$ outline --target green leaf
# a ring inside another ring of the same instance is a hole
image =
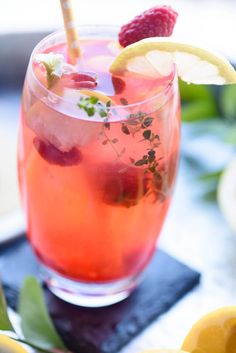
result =
[[[217,188],[213,188],[212,190],[209,190],[204,193],[203,193],[202,197],[201,197],[203,201],[210,203],[216,203],[217,201]]]
[[[204,85],[199,85],[189,84],[180,80],[179,81],[180,94],[182,99],[182,100],[186,101],[205,100],[209,100],[214,101],[214,95],[212,90],[210,86]]]
[[[89,102],[94,105],[98,103],[99,99],[95,96],[91,96],[89,99]]]
[[[107,117],[107,113],[104,109],[100,109],[99,112],[100,117],[105,118],[103,117]]]
[[[221,168],[220,170],[219,170],[212,172],[205,173],[200,175],[199,178],[200,180],[208,182],[213,182],[217,181],[217,183],[223,171]]]
[[[231,119],[236,119],[236,85],[228,85],[223,88],[222,91],[220,98],[220,102],[223,115]]]
[[[128,99],[126,99],[122,97],[120,99],[120,103],[123,105],[128,105],[129,104],[127,100]]]
[[[135,162],[135,166],[141,166],[145,164],[146,164],[145,160],[141,159]]]
[[[142,124],[144,128],[146,128],[150,126],[151,126],[152,122],[153,122],[153,118],[152,117],[148,117],[144,119],[143,124]]]
[[[225,142],[229,144],[234,145],[236,146],[236,127],[235,125],[231,127],[225,137]]]
[[[60,349],[66,352],[68,352],[64,344],[58,334],[47,311],[44,299],[42,290],[35,277],[28,277],[25,281],[20,293],[19,308],[19,312],[21,319],[21,328],[25,338],[31,343],[44,349]]]
[[[121,129],[124,134],[129,135],[130,133],[129,129],[128,128],[125,124],[122,124]]]
[[[143,134],[144,139],[148,139],[146,140],[150,139],[151,135],[151,130],[145,130],[143,133]]]
[[[217,114],[217,109],[215,103],[210,100],[199,100],[197,101],[193,101],[193,102],[182,105],[182,121],[185,122],[190,122],[207,119],[214,118]]]
[[[89,117],[91,117],[95,115],[95,108],[93,106],[89,106],[85,108],[84,109]]]
[[[7,331],[15,331],[10,321],[7,310],[7,306],[4,294],[4,293],[1,285],[0,287],[0,330]]]
[[[29,347],[33,348],[33,350],[37,352],[50,353],[65,353],[65,351],[59,350],[58,349],[48,350],[38,346],[24,339],[13,337],[11,338],[18,342],[22,343],[29,346]],[[68,353],[70,353],[69,351]]]

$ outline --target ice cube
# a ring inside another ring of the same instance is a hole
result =
[[[66,115],[54,109],[41,101],[37,101],[28,111],[26,115],[26,122],[29,128],[33,130],[38,137],[49,142],[61,151],[66,152],[70,151],[75,146],[81,147],[86,146],[97,139],[102,128],[102,122],[84,120]],[[77,95],[70,98],[78,102]]]

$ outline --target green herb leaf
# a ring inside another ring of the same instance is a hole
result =
[[[37,352],[48,353],[65,353],[64,349],[62,352],[62,350],[54,349],[51,350],[45,349],[34,344],[24,339],[14,337],[10,337],[13,339],[18,342],[22,343],[29,346],[29,347],[33,348],[33,350]],[[72,352],[67,352],[70,353]]]
[[[151,126],[152,122],[153,122],[153,118],[152,117],[148,117],[144,119],[143,124],[142,124],[144,128],[146,128],[150,126]]]
[[[104,127],[109,130],[110,130],[110,123],[104,123]]]
[[[125,124],[122,124],[121,129],[124,134],[129,135],[130,133],[129,129],[128,128]]]
[[[146,161],[142,159],[139,160],[135,162],[135,166],[141,166],[146,164]]]
[[[1,285],[0,287],[0,330],[7,331],[15,331],[10,321],[7,310],[7,306],[4,294],[4,293]]]
[[[232,145],[236,146],[236,125],[233,126],[232,125],[225,137],[225,142]]]
[[[92,96],[88,99],[89,103],[93,104],[93,105],[98,103],[99,101],[99,100],[96,96]]]
[[[148,153],[148,155],[151,157],[155,157],[156,152],[154,151],[156,150],[151,149],[153,150],[149,150]]]
[[[129,125],[133,126],[137,126],[140,122],[137,120],[128,120],[125,122]]]
[[[236,119],[236,85],[229,85],[222,88],[222,92],[220,98],[221,108],[224,116],[232,120],[235,119]]]
[[[208,182],[213,182],[217,181],[217,183],[223,171],[221,168],[220,170],[219,170],[212,172],[205,173],[200,175],[199,178],[200,180]]]
[[[143,137],[148,140],[150,139],[151,135],[151,130],[145,130],[143,133]]]
[[[215,100],[213,92],[213,91],[211,87],[212,86],[202,85],[189,84],[181,80],[179,80],[180,95],[181,95],[182,100],[189,102],[203,100],[213,101]]]
[[[120,103],[123,105],[128,105],[129,104],[127,100],[128,99],[122,98],[120,98]]]
[[[193,101],[193,102],[182,105],[182,121],[185,122],[193,122],[198,120],[202,120],[206,119],[213,118],[217,115],[217,110],[216,105],[213,101],[209,100],[196,100],[198,101]]]
[[[100,109],[99,111],[99,115],[103,118],[107,116],[107,112],[103,109]]]
[[[58,334],[47,311],[44,299],[42,290],[37,280],[33,277],[28,277],[25,281],[20,293],[19,308],[19,312],[21,319],[21,325],[22,331],[26,340],[33,344],[42,348],[43,349],[58,349],[63,351],[68,352],[64,344]]]

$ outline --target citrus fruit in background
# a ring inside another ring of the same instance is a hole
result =
[[[12,339],[4,335],[0,334],[0,353],[27,353],[27,352],[22,346]]]
[[[218,201],[219,206],[223,214],[231,229],[236,233],[236,157],[226,168],[223,173],[220,179],[220,181],[218,187],[218,191],[217,195]]]
[[[163,38],[154,37],[145,39],[130,45],[123,49],[113,62],[110,68],[110,72],[115,75],[124,75],[129,72],[134,73],[141,74],[152,77],[166,76],[172,72],[173,66],[174,62],[177,68],[178,74],[181,79],[189,83],[200,84],[216,84],[220,85],[236,83],[236,73],[234,69],[227,60],[209,51],[192,45],[180,43]]]
[[[192,353],[236,353],[236,306],[231,307],[225,307],[212,312],[201,318],[192,328],[183,342],[182,349]]]
[[[162,349],[150,349],[143,352],[141,353],[187,353],[189,352],[183,351],[180,349],[172,349],[164,348]]]

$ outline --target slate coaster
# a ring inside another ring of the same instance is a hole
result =
[[[149,324],[160,315],[166,311],[196,285],[198,284],[200,278],[200,274],[174,259],[164,252],[159,249],[145,273],[144,281],[132,295],[122,302],[105,308],[86,308],[78,307],[64,302],[53,295],[45,287],[45,295],[50,314],[61,336],[64,340],[69,349],[76,353],[112,353],[116,352],[120,349]],[[21,238],[11,244],[5,246],[0,249],[0,274],[3,281],[6,295],[8,303],[12,308],[16,308],[18,290],[25,276],[31,274],[38,275],[38,266],[37,261],[25,239]]]

